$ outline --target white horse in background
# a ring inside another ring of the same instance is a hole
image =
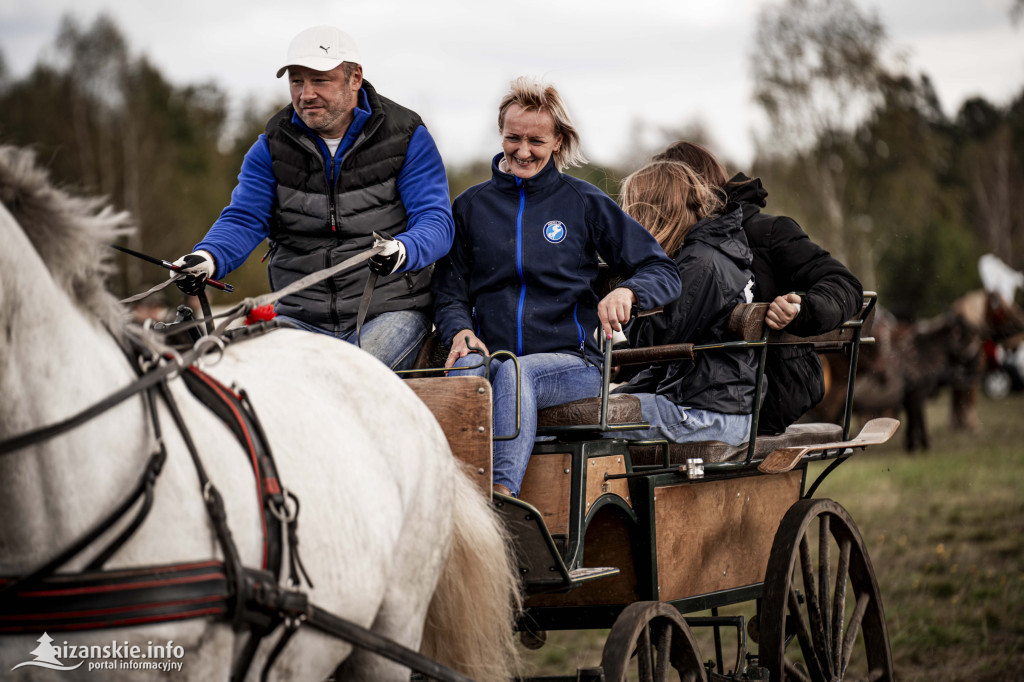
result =
[[[460,468],[432,414],[390,370],[355,347],[321,335],[285,329],[229,345],[221,360],[204,369],[224,384],[243,387],[258,414],[275,457],[282,484],[301,499],[300,554],[314,585],[310,602],[477,679],[508,679],[515,659],[513,636],[516,580],[500,524]],[[103,287],[109,272],[109,242],[127,227],[127,218],[104,208],[102,202],[74,197],[52,186],[29,152],[3,146],[0,161],[0,441],[71,416],[137,379],[114,336],[124,333],[125,311]],[[64,550],[117,506],[137,481],[156,445],[143,398],[137,395],[69,432],[0,457],[0,576],[23,576]],[[197,475],[177,428],[161,403],[161,421],[169,457],[155,488],[155,503],[143,525],[106,565],[108,569],[221,558],[199,488]],[[220,420],[193,398],[179,378],[170,383],[210,478],[224,498],[228,522],[244,565],[259,567],[262,549],[261,522],[251,467],[236,440]],[[228,622],[195,619],[116,629],[49,633],[55,642],[78,646],[172,642],[185,649],[180,676],[200,680],[227,680],[238,641]],[[324,680],[339,666],[339,679],[409,680],[409,669],[303,626],[271,669],[277,680]],[[0,670],[5,679],[165,679],[165,674],[138,670],[50,671],[37,666],[10,670],[38,646],[38,633],[0,636]],[[276,636],[265,639],[248,674],[257,678]],[[58,572],[78,571],[104,543],[103,539]]]

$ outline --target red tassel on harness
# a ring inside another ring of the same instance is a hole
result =
[[[266,305],[255,308],[248,313],[245,319],[245,325],[251,325],[273,319],[276,315],[272,305]]]

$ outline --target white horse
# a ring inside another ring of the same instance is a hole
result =
[[[220,382],[245,388],[259,416],[277,462],[281,482],[301,499],[301,556],[314,585],[309,600],[325,609],[478,679],[507,679],[515,658],[512,627],[516,582],[498,520],[461,470],[432,414],[392,372],[351,345],[306,332],[280,330],[229,346],[221,361],[205,369]],[[77,198],[53,187],[30,153],[6,146],[0,156],[0,441],[71,416],[137,378],[114,337],[124,332],[124,310],[104,288],[111,239],[127,228],[127,216],[114,214],[99,201]],[[138,479],[155,445],[143,398],[134,397],[67,433],[0,457],[0,576],[22,576],[59,554],[120,503]],[[160,408],[169,457],[155,488],[155,504],[144,524],[107,564],[107,568],[178,563],[221,557],[191,461],[166,409]],[[260,566],[262,535],[252,471],[234,435],[175,378],[170,385],[212,481],[224,497],[230,528],[245,566]],[[55,645],[166,644],[184,647],[181,675],[198,680],[228,680],[232,655],[240,644],[229,624],[204,618],[115,629],[49,633]],[[324,680],[339,666],[337,679],[408,680],[408,669],[303,626],[271,670],[279,680]],[[25,679],[166,679],[166,674],[136,670],[66,671],[28,665],[9,672],[39,646],[39,633],[0,636],[0,676]],[[248,676],[257,677],[275,637],[263,642]],[[102,543],[59,570],[79,571]]]

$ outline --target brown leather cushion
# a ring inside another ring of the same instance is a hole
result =
[[[750,341],[760,340],[763,334],[764,326],[764,319],[770,304],[764,303],[742,303],[736,305],[729,315],[728,326],[729,331],[736,339]]]
[[[425,339],[419,351],[413,369],[425,369],[430,368],[443,367],[447,358],[447,353],[448,349],[440,343],[440,338],[435,329],[429,333]]]
[[[601,401],[600,397],[586,398],[540,410],[538,414],[538,426],[543,427],[600,424]],[[634,423],[643,421],[639,398],[628,394],[614,394],[609,397],[608,406],[608,423],[613,424]]]
[[[801,446],[838,441],[842,439],[842,426],[825,423],[792,424],[783,434],[771,436],[760,436],[756,439],[754,458],[759,460],[778,448]],[[743,461],[747,455],[747,444],[735,446],[717,441],[706,441],[680,444],[669,444],[670,466],[684,464],[688,458],[701,458],[706,463],[737,461]],[[634,445],[629,448],[633,466],[660,465],[664,463],[663,456],[664,446],[650,445]]]

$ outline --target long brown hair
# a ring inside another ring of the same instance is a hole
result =
[[[623,210],[647,229],[655,238],[669,256],[674,257],[682,247],[686,235],[691,227],[702,219],[716,214],[722,209],[723,202],[718,192],[702,177],[686,164],[674,161],[652,161],[622,180],[621,197]]]
[[[729,176],[725,167],[706,147],[696,143],[685,141],[677,141],[655,156],[654,161],[675,161],[687,164],[697,173],[705,179],[713,188],[720,189],[724,188],[728,181]]]

